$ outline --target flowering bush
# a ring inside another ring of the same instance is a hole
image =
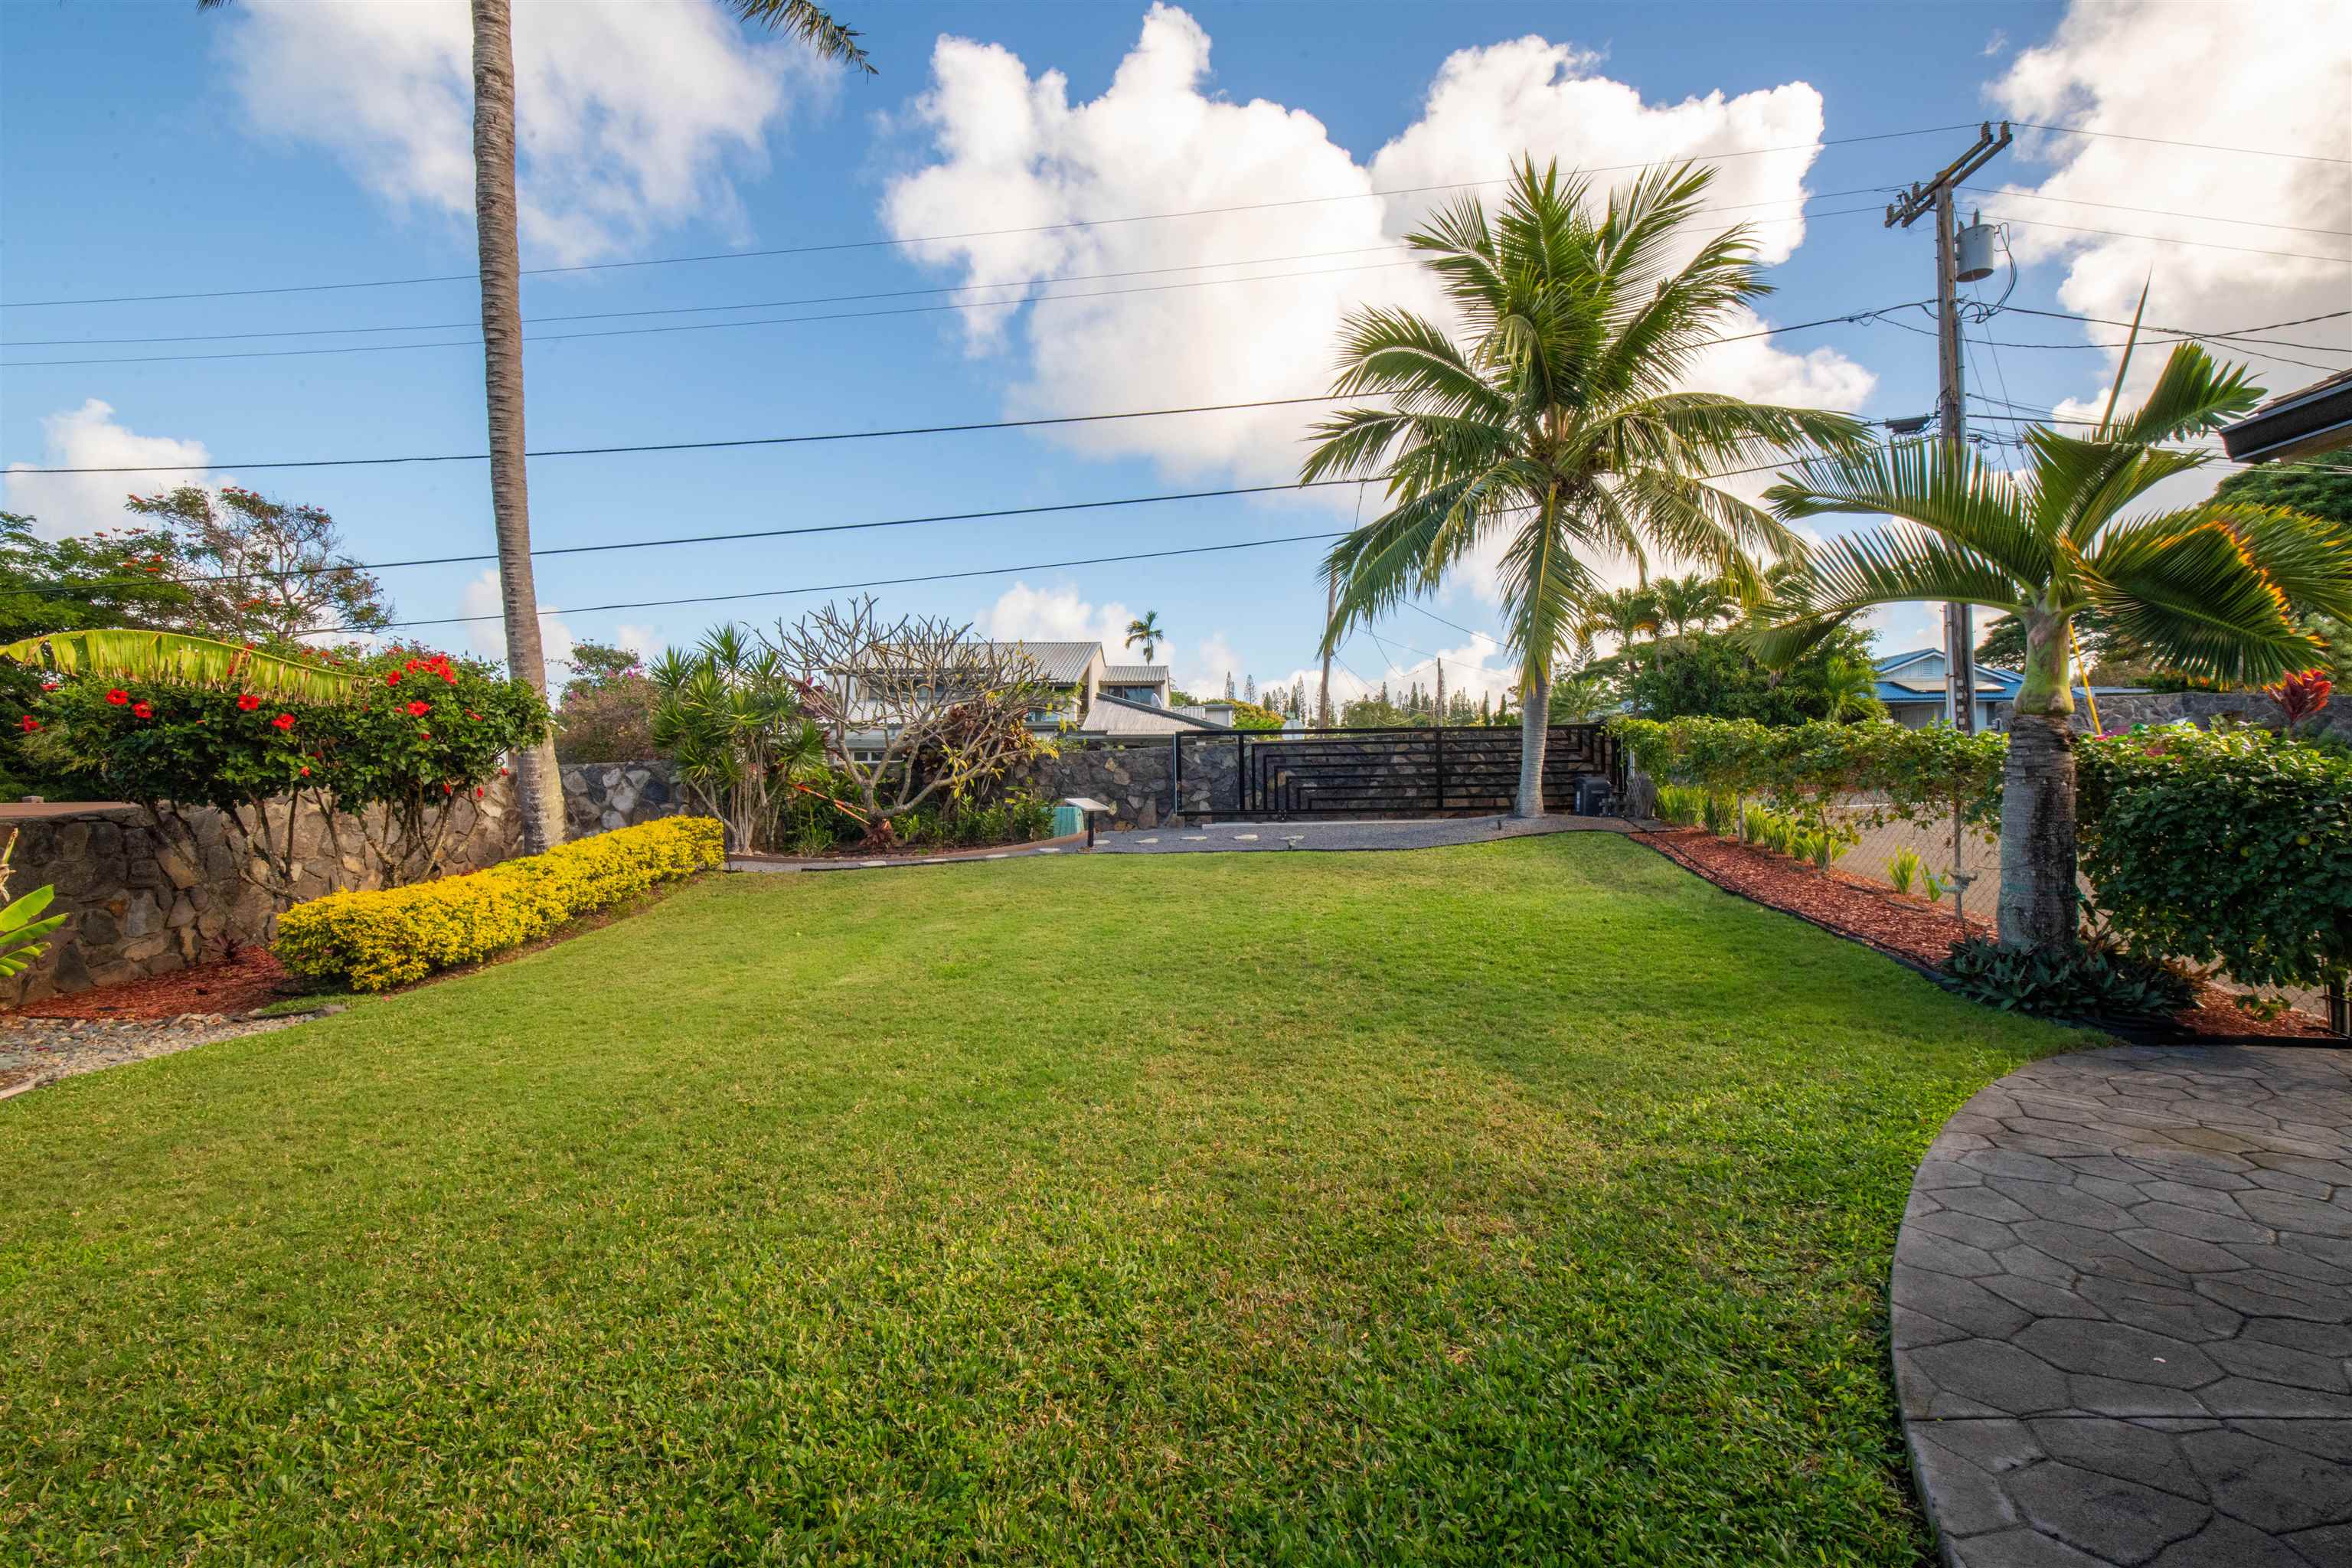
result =
[[[460,797],[478,799],[509,751],[536,742],[548,725],[545,703],[531,689],[483,664],[412,647],[339,653],[305,649],[280,650],[342,678],[316,694],[256,693],[234,679],[136,677],[89,667],[54,678],[17,722],[27,747],[61,769],[92,773],[114,796],[149,805],[167,832],[194,847],[184,810],[206,805],[225,813],[242,848],[241,867],[282,899],[293,893],[295,820],[317,812],[339,848],[346,832],[368,851],[383,880],[395,882],[431,872],[448,829],[450,808]],[[282,798],[289,804],[282,829],[270,830],[266,804]]]
[[[1958,802],[1967,821],[1980,826],[1996,822],[2006,742],[2000,734],[1965,734],[1944,725],[1915,730],[1887,721],[1844,723],[1819,721],[1779,728],[1744,720],[1685,718],[1663,721],[1620,718],[1610,724],[1639,766],[1661,780],[1693,784],[1713,794],[1759,796],[1782,808],[1816,819],[1830,802],[1844,795],[1868,794],[1885,797],[1871,815],[1917,819],[1943,816]]]
[[[604,909],[662,882],[677,880],[724,863],[723,826],[714,819],[672,817],[576,840],[538,856],[512,859],[478,873],[382,890],[341,892],[297,905],[281,915],[273,951],[290,972],[313,978],[336,981],[361,991],[380,991],[526,944],[582,914]]]

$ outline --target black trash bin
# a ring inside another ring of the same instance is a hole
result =
[[[1584,816],[1602,815],[1606,812],[1612,792],[1608,781],[1602,777],[1588,775],[1578,780],[1574,807],[1575,814]]]

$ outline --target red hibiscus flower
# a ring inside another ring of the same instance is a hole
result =
[[[135,717],[143,720],[152,718],[153,711],[151,704],[142,700],[132,705],[131,711]]]
[[[385,682],[388,686],[397,686],[401,679],[401,671],[391,671],[386,674]]]
[[[19,728],[24,733],[30,733],[40,728],[39,721],[29,715],[25,715],[20,718]]]
[[[421,717],[430,711],[430,704],[423,700],[413,700],[406,705],[406,712],[412,717]]]
[[[251,711],[260,707],[260,700],[257,696],[250,694],[241,694],[236,700],[236,705],[240,711]]]
[[[306,778],[310,776],[311,770],[306,765],[299,768],[299,776]]]
[[[290,730],[296,721],[290,713],[282,712],[270,721],[271,725],[282,731]]]
[[[474,795],[477,800],[484,798],[485,792],[481,786],[477,786],[474,791]]]
[[[45,692],[53,692],[58,689],[58,683],[54,681],[46,681],[42,683],[41,689]]]
[[[127,692],[120,689],[110,689],[107,695],[107,700],[110,704],[120,706],[128,704],[131,700]]]

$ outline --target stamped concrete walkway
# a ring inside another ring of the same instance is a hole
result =
[[[2168,1047],[2092,1050],[2028,1063],[1979,1093],[1945,1126],[1918,1170],[1896,1248],[1891,1290],[1895,1375],[1913,1468],[1948,1563],[1975,1568],[2149,1565],[2153,1568],[2347,1568],[2352,1561],[2352,1052],[2270,1047]]]
[[[1631,832],[1631,824],[1614,817],[1552,816],[1537,818],[1500,816],[1349,821],[1227,822],[1098,834],[1096,852],[1151,854],[1279,850],[1340,851],[1413,849],[1491,841],[1500,838],[1581,831]]]

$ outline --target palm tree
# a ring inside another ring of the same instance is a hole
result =
[[[1131,619],[1126,629],[1124,646],[1131,648],[1141,643],[1144,661],[1149,664],[1153,661],[1158,642],[1164,639],[1165,631],[1155,611],[1147,611],[1141,617]]]
[[[545,664],[532,574],[527,495],[519,248],[515,184],[516,105],[509,0],[470,0],[473,33],[474,141],[478,241],[492,503],[509,668],[545,695]],[[857,35],[809,0],[719,0],[735,16],[796,38],[822,57],[875,74]],[[566,818],[552,734],[515,759],[524,853],[538,853],[562,841]],[[219,8],[227,0],[198,0],[199,10]]]
[[[2241,366],[2222,370],[2195,343],[2177,346],[2141,407],[2118,416],[2111,392],[2106,417],[2084,437],[2037,427],[2027,434],[2027,466],[2012,474],[1938,445],[1913,444],[1807,462],[1767,494],[1784,521],[1827,513],[1887,514],[1896,524],[1814,548],[1806,567],[1761,608],[1748,635],[1768,662],[1786,663],[1839,623],[1879,604],[1937,600],[1972,603],[2018,617],[2024,630],[2023,681],[2013,706],[2002,794],[1999,933],[2004,946],[2068,951],[2076,940],[2075,780],[2069,626],[2074,616],[2094,607],[2176,668],[2234,681],[2270,680],[2312,662],[2315,642],[2290,614],[2290,604],[2340,616],[2352,612],[2352,529],[2279,508],[2209,499],[2183,508],[2123,517],[2124,509],[2163,479],[2200,468],[2215,454],[2168,449],[2161,444],[2210,431],[2260,400]]]
[[[1540,815],[1550,667],[1600,584],[1580,552],[1645,566],[1652,553],[1705,564],[1746,588],[1759,574],[1752,552],[1793,552],[1796,540],[1766,512],[1706,483],[1716,468],[1801,448],[1846,450],[1863,438],[1856,421],[1829,412],[1752,405],[1721,395],[1673,391],[1730,310],[1768,291],[1755,277],[1747,231],[1738,226],[1704,242],[1679,268],[1668,261],[1713,174],[1686,165],[1655,173],[1613,192],[1598,217],[1588,212],[1589,183],[1522,160],[1494,224],[1476,199],[1463,198],[1408,239],[1443,285],[1465,335],[1458,342],[1442,324],[1402,309],[1360,310],[1345,324],[1336,393],[1382,395],[1388,406],[1343,408],[1320,424],[1301,479],[1382,479],[1390,509],[1341,539],[1325,563],[1341,584],[1323,640],[1327,648],[1410,595],[1434,590],[1465,554],[1500,536],[1503,614],[1525,691],[1519,815]]]
[[[1579,643],[1588,647],[1600,635],[1612,636],[1630,669],[1637,670],[1640,663],[1632,653],[1637,640],[1644,637],[1654,638],[1663,622],[1657,596],[1647,587],[1624,587],[1591,595],[1584,604],[1574,633]]]
[[[1725,580],[1695,573],[1684,576],[1661,578],[1652,589],[1658,616],[1678,638],[1695,625],[1704,632],[1717,619],[1727,617],[1738,600]]]

